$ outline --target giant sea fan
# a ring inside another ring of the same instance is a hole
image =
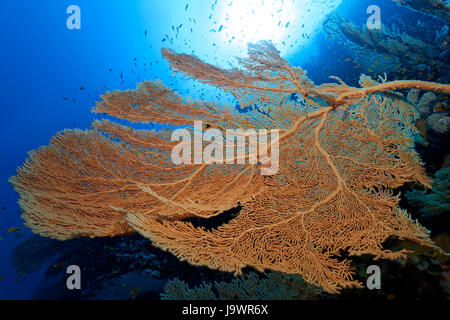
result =
[[[241,107],[251,111],[239,113],[234,106],[184,98],[158,81],[141,83],[136,90],[106,93],[93,111],[136,122],[149,123],[155,122],[176,126],[191,126],[195,120],[201,120],[206,127],[223,129],[279,129],[279,172],[271,176],[260,175],[259,168],[265,164],[173,164],[170,155],[175,143],[170,140],[171,130],[138,130],[106,120],[95,121],[91,130],[65,130],[53,137],[49,146],[33,151],[11,181],[20,196],[19,202],[27,225],[38,234],[62,240],[78,237],[110,236],[138,232],[159,247],[190,263],[239,274],[244,267],[249,266],[261,271],[269,269],[303,276],[305,280],[335,294],[343,287],[359,287],[360,283],[354,280],[351,266],[348,260],[341,258],[345,252],[351,255],[371,254],[377,258],[395,258],[403,256],[407,251],[392,252],[381,247],[384,241],[391,236],[412,240],[424,245],[433,246],[427,231],[398,206],[400,198],[391,191],[407,182],[416,181],[428,187],[430,183],[412,146],[413,123],[417,115],[407,100],[391,90],[412,88],[449,93],[450,86],[428,82],[410,81],[378,82],[362,76],[360,82],[363,88],[352,88],[342,82],[317,86],[307,78],[304,70],[292,66],[284,59],[270,42],[263,41],[249,46],[249,57],[240,61],[242,69],[224,70],[205,63],[195,57],[163,49],[163,55],[170,63],[173,70],[219,88],[234,96]],[[209,219],[239,205],[243,207],[237,216],[216,228],[198,227],[191,218]]]

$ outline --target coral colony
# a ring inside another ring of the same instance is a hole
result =
[[[204,163],[208,164],[212,163],[225,164],[245,164],[247,160],[249,164],[268,164],[269,168],[261,168],[261,175],[272,175],[278,173],[279,161],[279,147],[278,145],[279,133],[277,129],[272,129],[270,133],[272,143],[268,144],[268,131],[262,128],[258,133],[253,129],[249,129],[244,132],[242,129],[226,129],[225,140],[224,145],[224,137],[221,131],[216,128],[207,129],[205,133],[202,132],[202,121],[194,121],[194,133],[192,138],[191,133],[186,129],[176,129],[171,136],[171,141],[182,141],[172,149],[171,156],[173,162],[178,165],[183,164],[199,164]],[[203,149],[202,142],[211,142]],[[271,157],[267,155],[271,149]],[[245,142],[248,137],[248,143]],[[224,153],[226,157],[224,160]]]
[[[99,237],[138,233],[151,240],[153,245],[168,251],[191,264],[239,274],[247,265],[259,271],[269,270],[296,275],[330,293],[338,293],[342,288],[363,286],[354,277],[353,265],[343,256],[369,254],[376,258],[394,259],[405,255],[408,250],[391,251],[383,248],[383,242],[391,236],[414,241],[421,245],[434,247],[428,231],[411,218],[405,210],[399,208],[399,197],[391,191],[409,182],[416,182],[430,188],[431,183],[413,146],[414,122],[419,116],[413,105],[396,91],[410,89],[450,94],[450,85],[421,81],[376,81],[362,74],[359,88],[351,87],[335,76],[335,82],[316,86],[301,68],[292,66],[282,58],[271,42],[264,41],[249,45],[248,58],[239,59],[240,69],[227,70],[205,63],[194,56],[163,49],[163,54],[173,69],[201,82],[212,85],[235,97],[240,106],[250,111],[241,114],[234,106],[213,102],[188,100],[158,81],[141,83],[136,90],[108,92],[93,110],[136,123],[158,123],[185,128],[182,134],[187,137],[190,128],[214,129],[205,140],[222,147],[219,133],[239,129],[243,132],[277,132],[278,137],[272,136],[266,148],[263,133],[258,143],[264,157],[255,158],[256,136],[246,138],[240,155],[228,155],[225,165],[216,161],[172,162],[172,150],[192,143],[188,139],[181,145],[171,140],[172,130],[139,130],[107,120],[96,121],[91,130],[64,130],[52,138],[49,145],[33,151],[11,181],[20,196],[20,203],[27,226],[40,235],[62,240],[80,237]],[[190,218],[210,219],[239,205],[241,209],[238,216],[211,230],[195,226]],[[276,167],[272,175],[262,175],[258,168],[269,169],[271,165]],[[221,147],[208,155],[218,160]],[[278,152],[280,158],[264,159]],[[176,282],[171,284],[175,288],[184,284]]]

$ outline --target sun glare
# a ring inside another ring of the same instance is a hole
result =
[[[218,30],[223,41],[234,47],[246,48],[248,42],[254,42],[269,39],[284,53],[297,50],[303,45],[317,32],[324,17],[328,14],[340,4],[342,0],[236,0],[229,0],[229,2],[223,4],[222,17],[217,25]]]
[[[238,42],[255,42],[264,39],[271,39],[275,42],[281,40],[286,34],[289,26],[295,19],[295,9],[293,1],[267,0],[253,0],[239,1],[235,0],[227,5],[224,11],[223,21],[223,25],[227,27],[228,31],[223,34],[229,40],[235,40]]]

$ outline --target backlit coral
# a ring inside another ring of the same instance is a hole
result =
[[[193,120],[202,120],[204,126],[221,130],[232,128],[279,129],[280,168],[277,175],[261,176],[258,169],[263,163],[234,164],[230,165],[204,163],[188,165],[174,165],[169,152],[176,143],[171,141],[169,129],[157,131],[138,130],[105,120],[97,121],[91,130],[65,130],[52,139],[50,145],[33,152],[11,181],[21,197],[20,202],[26,223],[34,232],[59,239],[87,236],[109,236],[137,231],[157,246],[192,264],[240,274],[245,266],[249,266],[259,271],[270,270],[301,275],[306,281],[319,286],[328,292],[337,293],[341,288],[362,286],[353,277],[352,265],[341,254],[346,253],[353,255],[370,254],[377,258],[395,258],[404,256],[405,250],[394,252],[383,249],[382,244],[389,237],[405,238],[433,247],[427,231],[398,206],[400,198],[391,191],[407,182],[418,182],[429,187],[430,183],[412,146],[415,129],[413,124],[418,115],[410,103],[392,91],[409,88],[449,93],[450,86],[431,82],[411,81],[375,82],[363,77],[362,88],[350,87],[337,78],[338,83],[315,85],[301,68],[290,66],[270,42],[249,45],[249,58],[239,60],[241,69],[225,70],[203,62],[194,56],[163,50],[163,54],[175,72],[181,72],[201,82],[215,86],[234,96],[240,106],[250,108],[249,112],[239,113],[234,106],[184,98],[158,81],[141,83],[136,90],[104,94],[94,111],[135,122],[157,122],[192,130]],[[189,218],[209,219],[239,205],[243,207],[235,218],[215,228],[196,226]]]
[[[446,23],[450,23],[450,5],[448,1],[442,0],[393,0],[399,5],[408,7],[411,9],[422,12],[441,19],[445,21]]]
[[[355,57],[355,61],[365,69],[376,74],[382,74],[387,71],[396,77],[407,76],[414,79],[440,79],[446,83],[449,79],[449,68],[448,61],[449,55],[447,43],[448,39],[448,27],[439,28],[440,24],[426,25],[427,29],[434,28],[437,36],[433,39],[424,36],[420,37],[412,32],[418,26],[412,26],[407,34],[405,25],[388,25],[384,19],[380,29],[368,29],[365,25],[359,26],[337,14],[331,14],[324,22],[324,29],[331,38],[338,41],[350,49]]]

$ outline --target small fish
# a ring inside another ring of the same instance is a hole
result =
[[[285,26],[286,29],[289,25],[290,23],[291,22],[287,22]]]
[[[18,227],[11,227],[7,229],[7,231],[8,233],[20,231],[22,229]]]
[[[66,97],[62,97],[63,102],[64,101],[67,101],[69,99]]]
[[[65,262],[62,262],[60,263],[54,264],[53,267],[56,268],[60,268],[66,265],[67,264],[69,263]]]
[[[135,287],[137,288],[133,288],[130,292],[133,297],[134,298],[136,294],[139,289],[140,288]]]
[[[185,11],[188,9],[189,4],[186,4]]]
[[[221,32],[222,28],[223,30],[223,25],[221,25],[218,30],[218,32]]]
[[[145,36],[147,36],[148,31],[146,29],[145,32]]]

